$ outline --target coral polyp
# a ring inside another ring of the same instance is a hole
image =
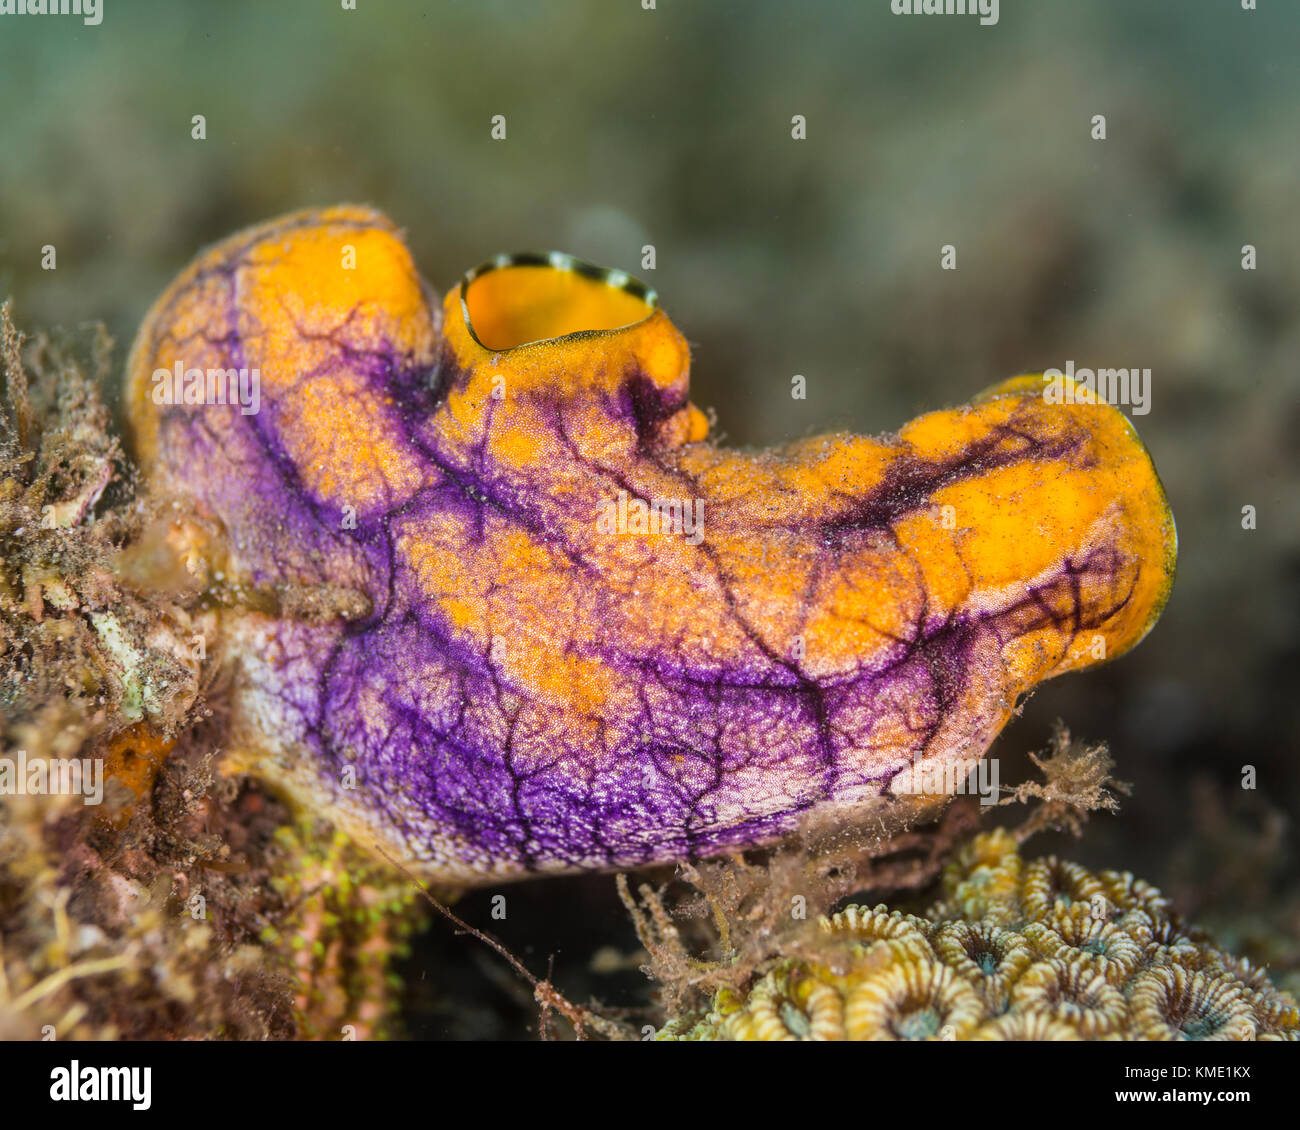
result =
[[[1256,1032],[1256,1012],[1250,990],[1244,985],[1225,977],[1173,965],[1145,970],[1132,987],[1131,1000],[1133,1022],[1141,1038],[1156,1040],[1214,1040],[1253,1039]]]
[[[1182,923],[1155,889],[1125,873],[1093,872],[1054,857],[1023,864],[1013,837],[996,830],[975,837],[944,872],[940,899],[921,916],[855,906],[819,919],[812,933],[788,944],[798,956],[779,956],[744,989],[721,989],[703,1015],[679,1014],[661,1034],[662,1038],[759,1040],[820,1039],[849,1040],[1300,1040],[1300,1009],[1292,995],[1274,988],[1263,971],[1220,950],[1205,934]],[[1019,871],[1017,885],[989,882]],[[1074,901],[1104,890],[1104,901]]]
[[[845,1010],[845,1036],[854,1040],[949,1040],[969,1037],[985,1014],[985,1008],[975,988],[952,969],[939,963],[910,961],[907,955],[901,955],[876,975],[851,986],[847,995]]]

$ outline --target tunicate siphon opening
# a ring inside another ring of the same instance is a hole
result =
[[[654,312],[657,300],[654,292],[624,272],[596,267],[560,253],[505,256],[469,272],[462,282],[462,306],[471,334],[483,347],[496,352],[577,333],[611,331],[640,322]]]

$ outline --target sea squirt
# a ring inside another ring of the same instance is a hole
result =
[[[128,365],[127,407],[137,455],[156,494],[184,498],[195,528],[219,529],[222,583],[250,592],[345,592],[359,597],[351,611],[330,616],[241,600],[220,610],[217,661],[233,669],[229,766],[255,772],[366,844],[443,883],[469,885],[546,872],[642,865],[770,843],[807,821],[858,819],[916,790],[917,766],[936,779],[983,756],[1022,696],[1042,680],[1120,655],[1145,635],[1168,597],[1175,557],[1174,523],[1152,463],[1127,418],[1106,403],[1046,403],[1040,378],[1014,378],[966,406],[924,415],[884,439],[832,434],[752,453],[711,443],[706,418],[688,399],[689,348],[648,289],[560,255],[504,257],[467,274],[439,306],[391,221],[371,209],[348,206],[292,214],[236,235],[200,255],[163,294],[144,321]],[[194,558],[216,553],[194,533]]]

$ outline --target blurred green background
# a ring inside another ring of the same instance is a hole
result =
[[[732,442],[754,445],[830,429],[891,431],[920,411],[958,402],[1011,373],[1065,364],[1151,367],[1152,411],[1135,419],[1165,482],[1180,527],[1180,574],[1171,604],[1147,642],[1115,665],[1044,686],[998,742],[1006,780],[1061,716],[1078,735],[1110,741],[1120,775],[1138,786],[1118,817],[1097,817],[1074,854],[1092,864],[1132,868],[1172,890],[1182,906],[1242,938],[1300,934],[1293,823],[1300,806],[1300,121],[1300,3],[1265,0],[1251,13],[1236,0],[1003,0],[996,27],[969,17],[892,16],[887,0],[662,0],[649,12],[636,0],[486,0],[428,3],[236,0],[208,4],[106,0],[100,27],[69,17],[0,16],[0,284],[26,328],[104,320],[124,349],[152,298],[204,243],[286,210],[341,201],[373,202],[405,227],[423,272],[439,291],[494,252],[553,247],[645,277],[693,345],[693,395]],[[621,945],[626,931],[604,880],[599,890],[562,880],[522,899],[575,899],[573,938],[602,927]],[[939,270],[941,245],[957,246],[958,270]],[[1238,787],[1244,763],[1259,767],[1257,791]],[[807,376],[808,399],[791,401],[790,377]],[[57,271],[40,269],[42,245],[57,246]],[[1258,270],[1241,270],[1241,247],[1258,247]],[[1107,140],[1089,137],[1093,114],[1107,116]],[[791,140],[792,115],[807,117],[807,141]],[[191,140],[192,115],[206,115],[207,140]],[[656,246],[657,270],[639,270],[645,243]],[[507,117],[507,140],[490,138],[494,114]],[[1242,530],[1242,506],[1256,507],[1258,529]],[[538,953],[555,947],[534,922]]]

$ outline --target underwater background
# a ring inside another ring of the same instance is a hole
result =
[[[692,395],[732,444],[757,445],[835,429],[881,433],[1015,373],[1076,364],[1151,368],[1151,411],[1133,418],[1159,469],[1178,523],[1181,559],[1172,600],[1148,640],[1114,664],[1042,686],[992,748],[1007,784],[1021,779],[1059,717],[1081,738],[1108,742],[1119,778],[1135,786],[1117,814],[1094,816],[1080,842],[1045,836],[1034,848],[1144,875],[1233,948],[1266,955],[1283,985],[1300,969],[1300,918],[1295,819],[1300,812],[1300,403],[1300,6],[1272,3],[1244,12],[1237,0],[1003,0],[995,26],[971,17],[892,16],[888,0],[829,2],[580,0],[407,3],[236,0],[211,4],[105,0],[98,27],[67,17],[0,16],[0,290],[25,328],[104,321],[118,342],[117,368],[149,302],[202,245],[291,209],[347,201],[375,204],[404,226],[423,275],[444,294],[464,270],[498,252],[553,247],[645,278],[693,346]],[[468,895],[457,907],[539,968],[554,953],[556,982],[571,995],[633,1000],[644,979],[617,956],[637,943],[607,875],[512,886],[509,920],[491,920],[488,891]],[[409,1033],[427,1037],[524,1036],[536,1010],[495,958],[436,922],[406,964]],[[940,270],[942,245],[957,247],[958,270]],[[790,399],[791,375],[807,376],[807,400]],[[57,270],[41,270],[43,245],[58,247]],[[807,140],[791,139],[794,114],[807,118]],[[1257,247],[1257,270],[1242,270],[1244,244]],[[1257,768],[1257,789],[1240,788],[1244,765]],[[194,114],[206,116],[206,140],[191,139]],[[1092,139],[1093,115],[1106,115],[1106,140]],[[506,140],[490,136],[495,114],[507,118]],[[643,245],[655,246],[655,270],[641,270]]]

